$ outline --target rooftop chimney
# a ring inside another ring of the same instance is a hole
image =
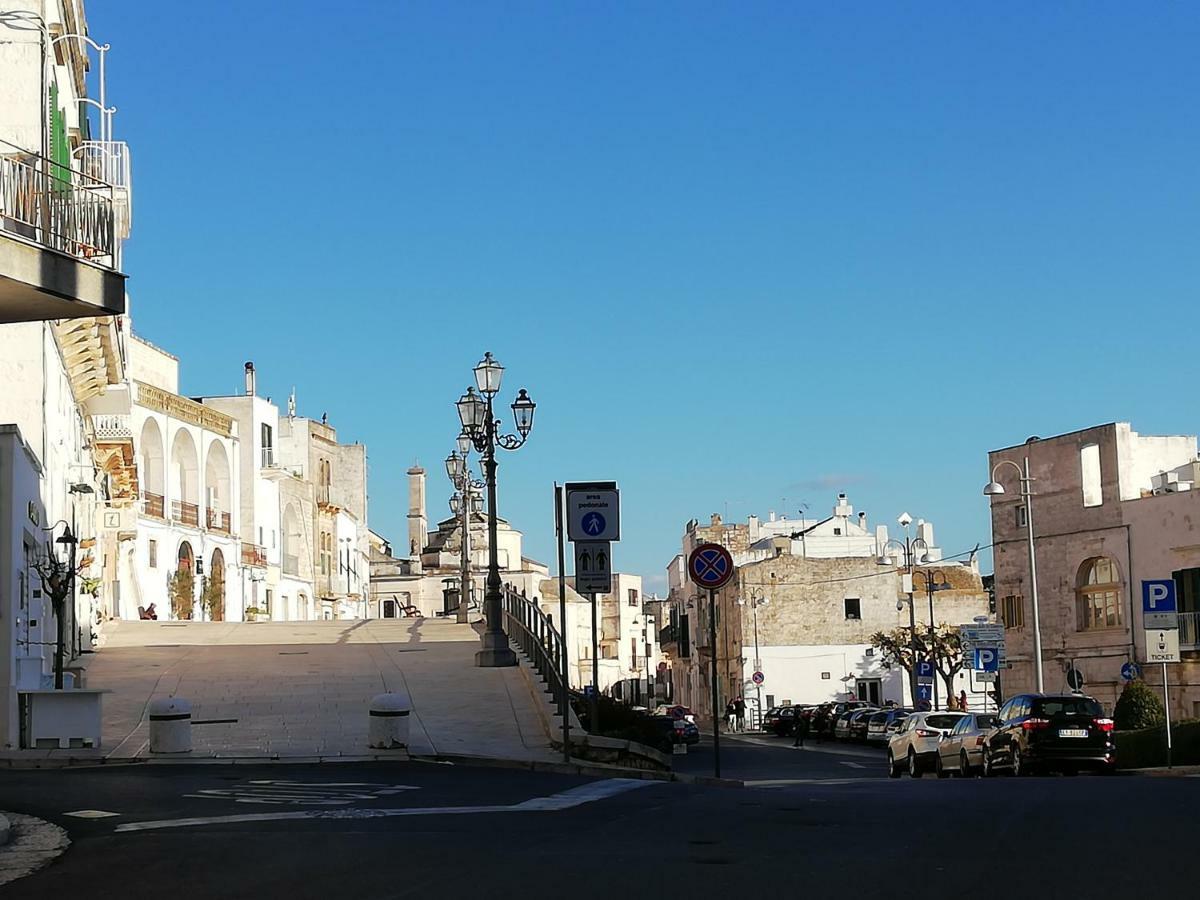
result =
[[[254,365],[252,361],[247,361],[244,366],[245,374],[245,391],[247,396],[256,396],[256,375]]]
[[[867,514],[863,511],[858,512],[858,523],[861,528],[865,531],[867,530]]]

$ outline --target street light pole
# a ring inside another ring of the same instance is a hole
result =
[[[757,674],[761,661],[759,657],[759,643],[757,623],[757,610],[760,605],[768,605],[770,601],[760,589],[752,588],[750,592],[750,604],[752,609],[754,652],[754,658],[752,668]],[[760,730],[763,720],[762,686],[756,680],[755,684],[757,704],[758,723]],[[738,604],[744,606],[746,601],[741,599]]]
[[[887,553],[889,547],[895,545],[897,549],[902,549],[905,555],[905,566],[907,570],[907,584],[901,586],[907,588],[906,593],[910,616],[910,651],[912,662],[910,673],[910,699],[916,705],[918,692],[917,668],[918,660],[918,650],[913,586],[914,562],[914,552],[918,545],[924,546],[926,557],[929,551],[928,544],[921,538],[912,539],[907,530],[913,519],[906,513],[902,513],[898,520],[899,524],[906,529],[903,545],[897,540],[890,540],[881,548],[879,562],[886,565],[893,565],[894,561]],[[901,608],[898,601],[897,609]]]
[[[493,399],[500,389],[503,367],[487,352],[474,371],[481,396],[472,388],[456,403],[463,428],[482,458],[488,495],[488,520],[489,560],[484,603],[485,625],[481,648],[476,655],[476,665],[482,667],[501,667],[514,666],[518,663],[502,627],[501,588],[497,547],[498,525],[496,474],[497,467],[496,448],[514,451],[524,444],[532,428],[535,405],[523,388],[512,405],[518,435],[501,434],[493,409]]]
[[[1029,456],[1023,458],[1023,468],[1011,460],[1001,460],[992,469],[990,482],[983,488],[984,496],[1002,495],[1007,492],[997,479],[997,473],[1002,466],[1007,465],[1016,469],[1020,477],[1020,497],[1024,500],[1030,573],[1033,626],[1034,657],[1036,688],[1039,693],[1044,691],[1042,647],[1034,532],[1032,509],[1032,477],[1030,471]]]
[[[469,602],[473,587],[470,557],[471,550],[470,533],[471,516],[477,511],[478,491],[484,484],[472,478],[469,467],[469,452],[472,444],[470,436],[464,433],[457,438],[458,448],[446,460],[447,473],[457,493],[451,498],[452,511],[461,518],[462,537],[460,559],[460,581],[459,602],[456,614],[456,623],[467,624],[469,619]]]

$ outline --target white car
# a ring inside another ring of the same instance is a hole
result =
[[[936,763],[940,741],[956,726],[965,714],[958,712],[934,712],[916,712],[904,720],[901,726],[890,738],[888,744],[888,777],[898,778],[906,769],[911,778],[919,778],[927,770],[932,771]]]

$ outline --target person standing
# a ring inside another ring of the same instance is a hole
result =
[[[741,732],[745,732],[745,719],[746,705],[743,697],[739,696],[734,702],[737,731]]]
[[[734,731],[736,719],[736,708],[734,702],[731,700],[727,702],[725,710],[725,716],[727,728],[727,731],[731,733]]]
[[[802,748],[804,745],[804,740],[808,736],[810,725],[809,715],[807,710],[798,714],[795,720],[794,727],[795,736],[793,746],[795,748]]]
[[[969,711],[968,708],[968,703],[966,691],[964,689],[960,691],[958,702],[959,710],[965,712]]]

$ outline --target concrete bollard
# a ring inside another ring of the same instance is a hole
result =
[[[369,707],[369,746],[374,749],[393,749],[407,747],[409,735],[409,720],[411,704],[407,695],[395,693],[385,693],[372,698]]]
[[[149,721],[149,745],[151,753],[186,753],[192,750],[191,716],[192,708],[189,701],[175,697],[153,699],[149,705],[148,717]]]

